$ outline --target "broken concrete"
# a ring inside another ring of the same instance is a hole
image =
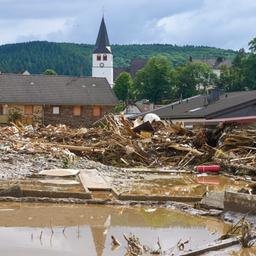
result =
[[[219,209],[223,210],[224,208],[224,192],[216,192],[213,191],[206,193],[204,197],[202,199],[200,203],[200,206],[208,209]]]
[[[85,170],[80,170],[79,178],[84,187],[88,188],[90,190],[94,190],[109,191],[111,190],[111,186],[107,182],[100,174],[96,169],[83,169]]]
[[[240,212],[245,213],[256,214],[256,195],[252,195],[243,193],[239,193],[230,191],[225,191],[224,200],[224,207],[225,211],[229,211]]]

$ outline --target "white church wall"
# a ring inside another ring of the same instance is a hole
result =
[[[92,76],[95,77],[105,77],[108,81],[112,88],[113,86],[113,55],[111,54],[105,54],[95,53],[96,54],[93,54],[92,64],[93,62],[92,72]],[[105,55],[107,59],[103,59]],[[97,58],[101,57],[100,58],[100,59]]]

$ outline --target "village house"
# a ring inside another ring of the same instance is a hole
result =
[[[135,78],[137,72],[143,68],[147,64],[148,60],[149,59],[134,58],[136,59],[131,60],[130,65],[127,67],[115,67],[114,70],[114,82],[122,72],[126,72],[130,74],[133,79]]]
[[[89,126],[107,113],[113,112],[113,106],[117,104],[117,100],[109,84],[105,78],[80,77],[62,76],[30,75],[4,74],[0,74],[0,121],[5,124],[12,115],[19,113],[22,117],[22,121],[27,124],[37,123],[50,124],[66,124],[72,126]]]
[[[146,112],[140,115],[144,115],[147,113],[153,113],[157,115],[162,119],[170,120],[174,122],[181,122],[188,126],[201,125],[215,125],[221,122],[238,123],[256,123],[256,90],[225,93],[218,90],[219,89],[214,89],[207,93],[184,99],[175,102],[151,111]]]
[[[104,19],[102,18],[101,24],[92,58],[92,73],[93,77],[77,77],[56,75],[31,75],[27,72],[20,74],[0,74],[0,123],[7,123],[8,120],[19,119],[24,123],[29,124],[35,123],[46,124],[65,124],[76,127],[83,126],[89,126],[101,118],[106,114],[112,112],[114,107],[118,101],[112,90],[113,82],[113,58]]]
[[[232,65],[232,61],[223,57],[219,57],[215,59],[214,58],[210,59],[195,59],[195,60],[190,57],[189,60],[189,62],[194,63],[203,63],[208,65],[212,70],[214,74],[218,77],[220,77],[221,73],[221,67],[224,66],[229,67],[229,69]]]

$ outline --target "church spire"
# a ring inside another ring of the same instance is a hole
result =
[[[110,44],[106,27],[104,19],[104,15],[102,18],[102,19],[98,35],[95,47],[93,53],[111,53],[111,51]]]

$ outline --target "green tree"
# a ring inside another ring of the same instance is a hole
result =
[[[145,98],[149,100],[154,103],[158,103],[162,100],[170,97],[171,93],[170,73],[171,67],[169,60],[163,56],[158,56],[156,57],[152,57],[148,62],[144,68],[138,71],[136,75],[134,85],[135,83],[135,89],[138,93],[138,97],[141,99]]]
[[[132,87],[133,81],[129,73],[125,72],[122,72],[118,77],[114,85],[113,89],[116,95],[119,100],[126,101],[130,98],[131,98],[132,92]]]
[[[232,67],[223,69],[221,71],[221,75],[218,83],[224,85],[225,91],[238,91],[245,90],[256,89],[256,71],[255,73],[256,67],[256,37],[249,42],[249,48],[251,52],[247,54],[244,49],[240,49],[238,53],[234,59]]]
[[[187,98],[197,94],[199,90],[203,89],[203,90],[209,85],[215,84],[216,80],[216,76],[208,65],[203,63],[189,63],[185,65],[177,68],[176,68],[174,76],[175,76],[175,80],[177,91],[177,97]]]
[[[57,75],[57,72],[55,70],[51,69],[46,69],[43,74],[46,75]]]
[[[251,52],[255,54],[256,52],[256,37],[250,41],[249,44],[249,48]]]

